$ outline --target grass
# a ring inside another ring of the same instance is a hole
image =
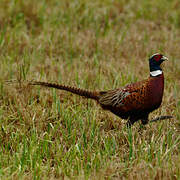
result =
[[[107,0],[86,1],[80,0],[75,1],[67,0],[38,1],[32,0],[1,0],[0,5],[0,130],[0,179],[146,179],[180,179],[180,83],[180,45],[180,4],[178,0],[165,1],[161,0],[144,1],[122,0],[117,1]],[[148,57],[154,52],[161,52],[170,59],[164,66],[165,80],[165,91],[162,106],[151,114],[151,118],[161,115],[173,115],[175,119],[149,124],[142,128],[138,122],[131,129],[127,129],[124,121],[108,112],[104,111],[93,101],[84,99],[66,92],[38,87],[28,87],[23,84],[8,85],[3,82],[10,79],[56,81],[60,83],[93,90],[104,90],[121,87],[128,83],[138,81],[149,76]]]

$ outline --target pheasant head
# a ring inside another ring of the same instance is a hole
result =
[[[165,56],[159,53],[157,53],[153,55],[149,58],[150,75],[150,76],[154,77],[159,75],[162,74],[162,70],[161,65],[163,61],[168,60],[169,59]]]

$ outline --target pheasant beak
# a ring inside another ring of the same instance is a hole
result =
[[[164,55],[161,59],[164,61],[168,60],[169,59],[165,56]]]
[[[162,62],[165,61],[167,61],[169,59],[165,56],[164,56],[161,58]],[[162,69],[164,66],[163,62],[162,64],[161,62],[160,66]]]

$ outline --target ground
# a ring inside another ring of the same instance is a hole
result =
[[[117,1],[113,0],[53,0],[49,1],[25,0],[20,1],[14,0],[1,0],[0,5],[0,141],[0,179],[114,179],[180,179],[180,46],[180,0],[173,0],[169,1],[159,0],[146,1],[122,0]],[[164,97],[161,107],[152,113],[150,119],[162,115],[173,115],[173,119],[160,121],[143,126],[137,123],[129,130],[125,125],[125,121],[110,113],[101,109],[94,101],[85,99],[67,92],[39,87],[31,87],[23,83],[8,84],[4,81],[12,79],[51,81],[92,90],[106,90],[121,87],[128,83],[135,82],[147,78],[149,74],[148,57],[157,51],[169,57],[169,61],[164,63],[165,85]]]

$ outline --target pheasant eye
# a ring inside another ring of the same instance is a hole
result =
[[[154,61],[155,60],[158,62],[162,57],[162,55],[155,55],[154,57]]]

